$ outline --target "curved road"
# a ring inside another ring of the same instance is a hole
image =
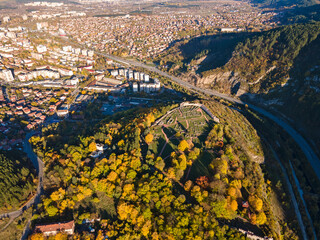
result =
[[[269,146],[274,157],[278,162],[284,175],[284,177],[286,184],[288,188],[289,194],[290,195],[294,210],[297,217],[297,220],[301,230],[302,236],[304,240],[307,240],[308,238],[305,228],[305,227],[299,207],[298,202],[294,193],[294,191],[288,175],[287,172],[287,171],[282,163],[279,158],[272,146],[266,141],[266,142]],[[312,221],[309,217],[310,222],[312,223]]]
[[[131,60],[129,60],[119,57],[107,54],[94,50],[96,54],[100,55],[124,64],[131,65],[136,67],[140,67],[159,74],[170,79],[175,82],[187,88],[196,92],[201,92],[205,94],[218,97],[240,105],[247,105],[251,109],[266,117],[270,119],[283,128],[295,141],[299,145],[301,149],[304,153],[310,164],[314,170],[319,180],[320,180],[320,160],[306,140],[297,131],[281,118],[276,116],[262,108],[256,106],[252,104],[245,102],[233,97],[219,92],[214,90],[208,89],[203,89],[195,86],[176,77],[172,76],[167,73],[160,70],[155,67],[147,65],[143,63]]]

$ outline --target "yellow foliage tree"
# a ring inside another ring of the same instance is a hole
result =
[[[267,220],[266,216],[264,212],[260,212],[256,217],[256,223],[257,225],[261,225],[265,224]]]
[[[92,194],[92,190],[91,189],[86,187],[82,187],[81,190],[81,191],[84,195],[85,197],[93,195]]]
[[[119,204],[117,208],[120,221],[121,220],[125,220],[129,218],[129,216],[132,212],[133,208],[132,206],[127,204],[128,203],[122,203],[120,204]]]
[[[237,189],[241,189],[242,187],[241,180],[233,180],[230,184],[230,186],[235,187]]]
[[[116,172],[112,171],[112,173],[111,171],[107,178],[107,180],[113,182],[117,179],[118,175]]]
[[[50,198],[54,201],[62,200],[64,198],[65,194],[65,190],[61,188],[58,189],[60,190],[53,192],[50,196]]]
[[[103,235],[101,229],[98,233],[98,234],[95,240],[104,240],[105,239]]]
[[[151,113],[147,115],[145,119],[146,120],[146,124],[149,128],[152,122],[153,123],[155,120],[155,118],[153,114]]]
[[[231,186],[228,190],[228,195],[232,197],[236,197],[236,190],[237,192],[236,188],[232,187]]]
[[[92,152],[93,152],[97,150],[96,145],[96,143],[95,142],[91,142],[89,145],[89,151]]]
[[[78,201],[82,201],[85,197],[86,196],[82,193],[78,193],[76,196]]]
[[[171,166],[168,170],[168,177],[171,178],[175,178],[176,174],[175,176],[175,172],[173,168]]]
[[[125,145],[124,140],[122,139],[118,142],[117,146],[118,144],[118,147],[124,147]]]
[[[152,236],[152,240],[159,240],[159,236],[157,232],[153,232]]]
[[[147,221],[146,222],[141,229],[141,232],[143,236],[147,237],[150,231],[151,225],[151,221],[149,220]]]
[[[236,211],[238,208],[238,204],[236,200],[232,200],[230,204],[230,208],[234,211]]]
[[[65,233],[60,232],[56,234],[54,239],[57,240],[67,240],[68,239],[68,235]]]
[[[63,200],[60,204],[60,209],[62,213],[66,208],[74,209],[73,208],[75,204],[74,201],[69,199],[67,199]]]
[[[248,199],[249,201],[250,206],[256,211],[258,212],[262,210],[263,204],[262,198],[261,200],[259,197],[257,197],[252,195],[248,197],[250,198]]]
[[[221,160],[220,164],[218,170],[219,168],[220,173],[225,174],[227,174],[228,166],[228,164],[226,160]]]
[[[250,222],[253,224],[256,224],[257,215],[255,214],[251,214]]]
[[[185,140],[181,140],[178,146],[178,149],[181,151],[186,151],[184,150],[189,149],[189,145],[187,141]]]
[[[44,240],[45,239],[42,233],[34,233],[36,234],[32,234],[30,238],[30,240]]]
[[[179,167],[181,170],[185,170],[187,167],[187,160],[185,154],[181,154],[178,159],[179,163]]]
[[[132,184],[126,184],[125,186],[124,184],[122,196],[125,196],[130,194],[134,189],[134,185]]]
[[[154,137],[153,136],[151,133],[148,133],[145,138],[145,140],[148,145],[152,142]]]

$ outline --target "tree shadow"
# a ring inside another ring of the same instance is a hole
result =
[[[214,35],[207,35],[193,38],[188,42],[186,44],[182,44],[179,48],[184,59],[183,62],[187,64],[192,60],[198,60],[200,65],[197,71],[197,73],[224,66],[230,59],[235,48],[239,42],[241,42],[254,33],[221,33]],[[205,59],[199,60],[201,58]]]

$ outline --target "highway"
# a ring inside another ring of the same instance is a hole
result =
[[[280,166],[284,176],[285,182],[288,188],[288,190],[292,203],[295,213],[296,214],[298,223],[301,230],[301,233],[304,240],[307,240],[308,238],[306,231],[306,229],[304,223],[299,207],[298,201],[294,193],[293,187],[291,183],[286,169],[282,163],[280,159],[273,148],[272,147],[265,139],[265,141],[269,146],[274,157],[278,162]],[[311,218],[309,218],[310,224],[311,222],[313,227],[313,222]],[[306,207],[305,209],[307,211],[308,211]]]
[[[314,170],[319,180],[320,180],[320,161],[318,157],[308,142],[304,139],[302,135],[280,117],[276,116],[273,114],[262,108],[250,103],[247,103],[231,96],[224,94],[214,90],[200,88],[193,85],[158,69],[155,67],[149,66],[143,63],[131,60],[129,60],[119,57],[107,54],[97,51],[93,49],[95,52],[97,54],[118,62],[129,65],[143,68],[156,73],[162,76],[166,77],[190,90],[203,93],[207,95],[214,96],[221,98],[240,105],[247,105],[249,109],[250,109],[271,120],[280,126],[291,136],[300,147],[310,164]]]

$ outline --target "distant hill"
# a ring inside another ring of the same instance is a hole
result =
[[[313,5],[318,4],[320,3],[319,0],[251,0],[252,3],[263,6],[280,7],[297,5],[298,6],[309,6]]]
[[[254,96],[255,101],[260,101],[272,106],[296,121],[312,136],[314,141],[320,149],[320,69],[320,23],[309,19],[307,23],[289,25],[261,33],[241,34],[237,37],[233,34],[227,34],[212,36],[204,36],[193,39],[185,43],[178,43],[170,48],[167,52],[160,57],[159,66],[166,66],[168,71],[173,74],[178,75],[185,80],[204,88],[211,88],[223,92],[245,96]],[[304,20],[311,17],[306,14]],[[307,7],[302,13],[306,12]]]
[[[303,23],[305,23],[313,21],[320,21],[320,4],[319,4],[311,6],[296,8],[288,10],[284,12],[281,18],[281,22],[284,24]]]

